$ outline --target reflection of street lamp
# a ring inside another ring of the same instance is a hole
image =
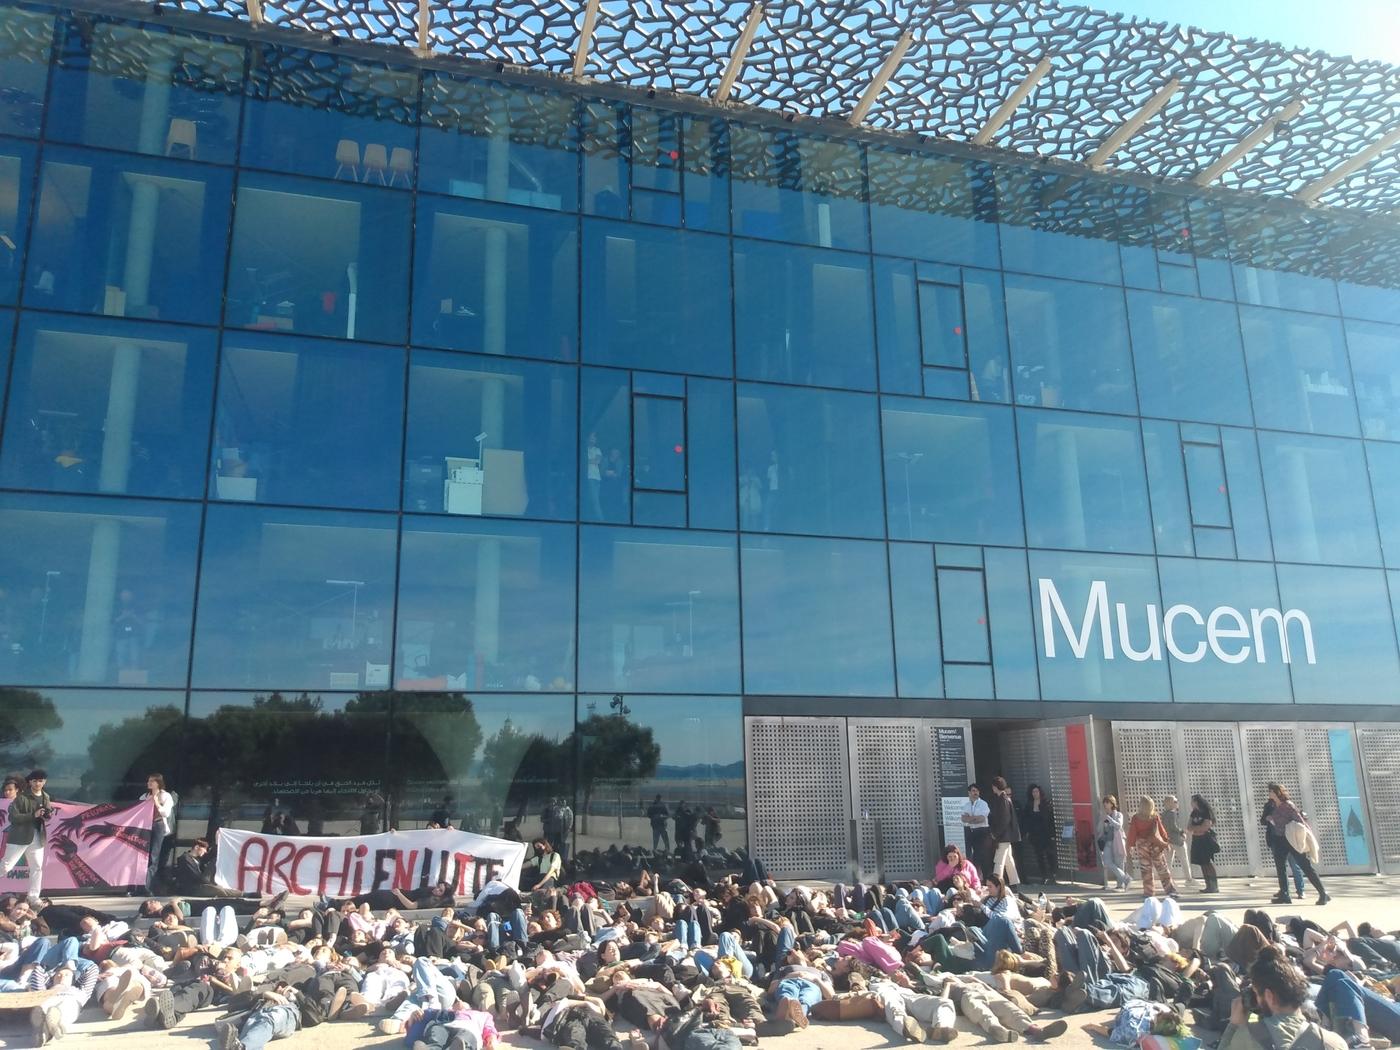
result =
[[[912,521],[912,506],[910,484],[910,466],[923,458],[924,452],[899,452],[892,455],[903,463],[904,473],[906,504],[906,516],[908,532],[908,538],[913,538]]]
[[[626,705],[622,694],[614,694],[611,699],[609,705],[615,712],[624,717],[630,715],[631,709]]]
[[[677,609],[683,605],[687,608],[688,628],[688,640],[683,653],[685,657],[690,658],[694,656],[693,642],[694,638],[694,599],[702,594],[702,590],[689,590],[685,602],[678,601],[665,603],[667,607]],[[671,622],[674,633],[674,615]]]
[[[350,636],[350,648],[355,649],[357,624],[358,590],[365,585],[365,581],[338,579],[326,579],[325,584],[335,586],[348,587],[352,589],[352,616]]]
[[[484,431],[475,436],[475,440],[478,445],[478,468],[480,469],[482,465],[482,461],[484,445],[484,441],[488,437],[488,433]]]

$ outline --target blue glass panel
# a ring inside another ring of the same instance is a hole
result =
[[[1195,544],[1195,555],[1201,558],[1235,558],[1236,554],[1233,531],[1227,528],[1197,527],[1193,529]]]
[[[1395,633],[1390,619],[1391,607],[1384,573],[1377,570],[1281,565],[1277,567],[1282,611],[1298,610],[1307,618],[1314,647],[1315,662],[1310,662],[1302,623],[1293,618],[1287,626],[1296,703],[1395,704],[1400,691],[1400,661],[1397,657]],[[1265,628],[1276,636],[1278,628],[1270,624]]]
[[[580,436],[583,453],[578,461],[582,496],[581,519],[626,524],[631,520],[632,476],[632,400],[628,373],[612,370],[585,368],[582,373]]]
[[[1229,499],[1225,478],[1223,456],[1218,446],[1186,443],[1183,448],[1193,525],[1202,526],[1230,527],[1231,523]]]
[[[1286,311],[1241,307],[1240,314],[1256,423],[1262,427],[1353,436],[1359,433],[1346,350],[1340,323],[1334,319]]]
[[[685,493],[660,492],[639,490],[633,492],[633,520],[635,524],[682,528],[686,526],[687,500]]]
[[[403,508],[411,511],[574,519],[577,485],[576,372],[568,366],[417,350],[411,356]]]
[[[575,101],[570,96],[438,72],[427,72],[424,77],[420,137],[419,184],[423,190],[555,210],[576,211],[578,200],[578,142]]]
[[[583,209],[588,214],[627,220],[631,214],[630,169],[631,145],[628,104],[617,102],[588,102],[581,108],[581,130]]]
[[[1215,445],[1220,445],[1220,427],[1206,424],[1183,422],[1180,426],[1180,432],[1183,441]]]
[[[1223,259],[1199,257],[1196,261],[1198,283],[1201,295],[1208,298],[1224,300],[1230,300],[1234,298],[1233,272],[1230,263]]]
[[[392,509],[398,505],[403,417],[401,398],[406,352],[396,349],[230,333],[223,348],[210,487],[210,498],[295,504]]]
[[[247,50],[241,43],[83,15],[70,17],[63,22],[46,128],[47,138],[103,147],[231,165],[235,156]]]
[[[1009,368],[1005,304],[1001,274],[992,272],[965,270],[963,274],[963,297],[971,372],[972,400],[1009,403],[1012,395],[1008,384]]]
[[[1260,306],[1304,310],[1317,313],[1337,314],[1339,309],[1335,283],[1327,278],[1281,270],[1267,269],[1236,263],[1233,269],[1238,301]]]
[[[32,146],[16,141],[0,142],[0,303],[13,303],[17,300],[25,245],[28,235],[34,178],[34,151]],[[52,290],[57,281],[57,277],[72,260],[54,258],[44,260],[50,268],[46,286]],[[42,222],[38,224],[41,234],[45,227]],[[42,297],[33,305],[42,306]],[[5,103],[0,99],[0,113]]]
[[[924,368],[924,393],[926,397],[965,400],[969,398],[969,373],[962,369],[934,368]]]
[[[890,543],[889,548],[890,577],[898,692],[901,697],[942,697],[941,660],[938,597],[931,549],[925,545]]]
[[[1290,702],[1292,695],[1287,665],[1282,662],[1277,633],[1254,632],[1251,610],[1278,608],[1278,594],[1272,566],[1247,563],[1163,558],[1158,561],[1164,611],[1180,604],[1196,609],[1204,623],[1183,612],[1172,618],[1171,638],[1181,652],[1196,659],[1181,659],[1168,651],[1176,702]]]
[[[0,11],[0,39],[4,40],[3,55],[0,59],[0,83],[7,85],[6,97],[0,101],[0,134],[37,137],[44,120],[44,108],[53,40],[55,15],[50,11],[32,10],[9,4]]]
[[[1143,419],[1142,434],[1156,548],[1158,553],[1190,556],[1193,552],[1191,512],[1187,497],[1185,470],[1177,424],[1159,420]]]
[[[214,371],[213,332],[111,319],[84,319],[25,313],[20,326],[0,466],[0,484],[25,488],[196,498],[202,494]]]
[[[856,389],[875,389],[874,337],[869,263],[862,255],[736,240],[734,250],[734,310],[739,374],[746,378]]]
[[[630,146],[631,218],[636,221],[676,226],[682,225],[683,206],[682,187],[684,165],[682,149],[685,117],[679,113],[634,105],[630,107]]]
[[[986,589],[982,571],[978,569],[940,567],[937,571],[937,585],[941,615],[941,635],[945,662],[990,663],[991,655],[987,615]]]
[[[1116,215],[1123,204],[1117,194],[1136,190],[1095,179],[1084,180],[1028,168],[1006,167],[999,169],[996,176],[1000,204],[1002,269],[1089,281],[1119,283],[1121,276]]]
[[[1234,532],[1236,556],[1245,559],[1270,560],[1273,555],[1262,477],[1260,472],[1255,434],[1247,430],[1226,428],[1221,431],[1222,446]]]
[[[413,341],[420,344],[479,352],[565,360],[575,359],[578,317],[577,219],[518,208],[437,200],[423,196],[419,202],[415,247]]]
[[[995,192],[991,167],[975,162],[876,148],[867,150],[871,198],[870,211],[871,235],[876,252],[991,268],[999,267]]]
[[[194,164],[58,148],[47,149],[40,182],[39,219],[34,226],[25,296],[27,306],[190,323],[217,324],[221,304],[232,178],[231,173]]]
[[[1370,501],[1366,465],[1361,441],[1261,432],[1258,437],[1276,556],[1281,560],[1351,565],[1380,565],[1380,558],[1375,519]]]
[[[883,391],[893,393],[922,394],[922,354],[917,301],[917,283],[914,265],[908,261],[879,258],[875,261],[875,304],[880,386]]]
[[[1388,567],[1400,567],[1400,484],[1395,483],[1400,477],[1400,445],[1366,442],[1365,447],[1372,493],[1378,522],[1384,562]]]
[[[632,389],[634,394],[651,394],[684,398],[686,391],[686,376],[657,373],[635,372],[632,375]]]
[[[689,378],[687,382],[688,481],[689,525],[696,528],[734,529],[736,522],[734,387],[730,382]]]
[[[262,44],[254,46],[249,72],[240,162],[247,167],[269,168],[298,174],[384,186],[412,187],[414,177],[419,85],[417,72],[407,68],[360,61],[329,53]]]
[[[1347,317],[1377,321],[1392,324],[1400,324],[1400,288],[1372,286],[1342,281],[1337,284],[1343,314]]]
[[[346,512],[298,510],[211,504],[206,516],[192,680],[197,687],[309,689],[342,688],[353,690],[387,681],[393,613],[396,530],[393,516]]]
[[[398,689],[540,690],[572,691],[574,674],[575,530],[570,526],[501,521],[408,517],[404,522],[400,556],[394,679]]]
[[[995,698],[992,667],[983,665],[964,665],[946,664],[944,670],[948,696],[955,699],[988,700]]]
[[[996,407],[887,398],[882,405],[886,499],[890,535],[896,538],[1013,545],[1023,544],[1020,498],[1016,485],[1016,450],[1011,410]]]
[[[730,232],[730,139],[727,122],[717,118],[685,117],[683,127],[683,162],[682,184],[684,200],[685,225],[692,229],[703,229],[721,233]]]
[[[686,490],[686,404],[684,398],[633,394],[633,452],[632,466],[635,488],[642,490],[656,490],[683,494]]]
[[[584,359],[592,363],[723,376],[733,374],[730,311],[715,306],[728,302],[730,277],[729,245],[725,238],[704,234],[590,220],[584,223],[583,304]]]
[[[932,366],[967,368],[967,340],[961,286],[921,281],[919,285],[919,302],[924,364]]]
[[[1252,418],[1236,309],[1232,304],[1132,291],[1128,293],[1128,311],[1141,410],[1144,415],[1249,425]]]
[[[1157,251],[1150,246],[1120,244],[1121,261],[1124,275],[1124,282],[1128,287],[1157,291],[1161,283],[1158,268]]]
[[[16,685],[99,684],[137,686],[182,686],[187,671],[199,519],[198,506],[79,497],[0,494],[0,617],[6,642],[0,649],[0,680]]]
[[[1106,286],[1014,276],[1006,277],[1006,295],[1017,404],[1134,414],[1137,406],[1122,289]]]
[[[408,195],[354,185],[247,173],[240,176],[236,202],[225,319],[227,325],[400,344],[405,338],[411,213]]]
[[[1020,410],[1019,425],[1021,476],[1029,542],[1032,546],[1151,553],[1154,549],[1138,422],[1056,412]]]
[[[1346,321],[1345,328],[1361,421],[1362,433],[1364,437],[1400,441],[1400,327],[1360,321]]]
[[[672,692],[737,692],[739,688],[739,632],[737,560],[733,536],[688,531],[584,527],[580,537],[579,590],[579,677],[582,688],[607,691]]]
[[[741,384],[738,392],[741,529],[853,536],[884,536],[879,426],[874,395]]]
[[[937,543],[935,547],[935,564],[940,567],[961,567],[982,569],[984,562],[984,553],[983,548],[976,546],[969,546],[944,543]]]
[[[985,552],[985,576],[997,699],[1038,699],[1040,695],[1037,669],[1035,637],[1025,551],[987,548]]]
[[[1172,697],[1167,663],[1156,616],[1161,609],[1156,566],[1153,558],[1033,551],[1029,553],[1043,700],[1167,701]],[[1156,653],[1157,658],[1127,659],[1127,647],[1138,653]],[[1121,604],[1123,623],[1118,621]]]
[[[1188,265],[1168,265],[1164,260],[1159,267],[1162,291],[1171,293],[1194,296],[1199,294],[1196,272],[1194,266]]]
[[[894,685],[887,562],[883,544],[871,542],[785,537],[745,536],[742,544],[743,576],[744,687],[747,693],[843,696],[892,696]]]
[[[734,124],[730,128],[733,169],[733,233],[744,236],[858,250],[868,250],[862,150],[857,143],[816,137],[789,130],[773,130]]]

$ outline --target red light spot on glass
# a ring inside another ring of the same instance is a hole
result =
[[[963,331],[962,326],[955,326],[953,330],[955,335],[962,335]]]
[[[1180,230],[1180,236],[1184,238],[1190,238],[1191,232],[1188,228],[1184,228]]]
[[[669,152],[669,156],[671,160],[677,160],[679,157],[679,153],[676,149]]]
[[[978,618],[978,621],[977,621],[979,625],[985,625],[985,618]]]
[[[677,454],[681,454],[683,451],[683,446],[678,444],[674,446],[673,451]]]
[[[1221,485],[1218,489],[1219,492],[1223,494],[1226,493],[1226,485]]]

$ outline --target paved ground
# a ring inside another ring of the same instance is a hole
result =
[[[1392,931],[1400,929],[1400,877],[1351,876],[1330,878],[1327,885],[1334,900],[1321,908],[1309,899],[1292,908],[1328,926],[1347,918],[1354,923],[1366,920]],[[92,1010],[59,1046],[99,1043],[106,1050],[186,1050],[209,1045],[215,1010],[190,1016],[178,1029],[167,1033],[148,1031],[132,1018],[122,1023],[91,1020]],[[804,1032],[762,1041],[762,1050],[871,1050],[903,1044],[882,1022],[815,1023]],[[299,1033],[283,1044],[290,1050],[344,1050],[405,1045],[401,1038],[377,1035],[367,1022],[330,1023]],[[1212,898],[1183,892],[1182,907],[1188,913],[1214,909],[1238,921],[1246,907],[1268,906],[1267,901],[1277,887],[1260,880],[1224,879],[1221,894]],[[1069,1034],[1054,1043],[1056,1050],[1085,1050],[1108,1047],[1107,1041],[1084,1032],[1082,1026],[1107,1015],[1083,1014],[1073,1016]],[[35,1046],[24,1018],[12,1018],[0,1013],[0,1048]],[[1130,893],[1108,894],[1104,896],[1114,918],[1126,917],[1141,899]],[[985,1045],[985,1039],[959,1022],[965,1032],[952,1046]],[[513,1036],[506,1043],[534,1049],[543,1044]]]

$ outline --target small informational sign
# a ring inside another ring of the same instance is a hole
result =
[[[953,844],[965,851],[965,829],[961,820],[961,816],[964,799],[960,797],[951,798],[944,797],[941,801],[944,845]]]

